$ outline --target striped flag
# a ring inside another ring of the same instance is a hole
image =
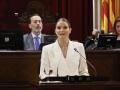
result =
[[[115,0],[115,17],[116,17],[120,16],[120,0]]]
[[[109,5],[108,4],[108,0],[102,0],[102,17],[101,26],[101,30],[105,31],[104,32],[104,33],[108,33],[108,13],[109,15],[108,10]]]
[[[109,0],[109,32],[112,32],[112,28],[114,24],[115,16],[115,0]]]

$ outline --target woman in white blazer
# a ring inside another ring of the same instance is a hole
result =
[[[53,76],[65,76],[69,75],[72,76],[77,75],[81,76],[79,75],[84,75],[88,76],[89,75],[88,71],[88,67],[87,67],[85,51],[82,43],[77,42],[73,41],[70,40],[69,37],[70,34],[72,29],[71,30],[71,26],[68,20],[64,18],[60,18],[56,24],[55,32],[58,38],[57,39],[54,43],[44,46],[42,50],[41,58],[40,73],[39,77],[42,79],[46,78],[44,77]]]

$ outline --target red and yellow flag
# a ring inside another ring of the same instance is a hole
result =
[[[115,0],[109,0],[109,32],[112,32],[112,28],[114,24],[115,16]]]
[[[108,32],[112,32],[112,28],[114,23],[115,17],[115,0],[102,0],[102,17],[101,26],[101,30],[103,30],[105,34],[110,33]]]
[[[108,0],[102,0],[102,17],[101,26],[101,30],[105,31],[104,32],[104,33],[108,33],[108,14],[109,16],[108,9],[109,11],[108,6]]]

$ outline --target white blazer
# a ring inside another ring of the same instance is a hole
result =
[[[82,43],[77,42],[73,41],[69,41],[68,49],[66,58],[64,58],[63,54],[57,40],[55,41],[57,42],[44,46],[43,48],[41,56],[40,74],[39,77],[42,79],[48,76],[64,76],[68,75],[72,76],[77,75],[84,75],[88,76],[89,75],[88,70],[87,64],[86,61],[85,51]],[[82,55],[82,57],[78,52],[77,53],[74,49],[76,48]],[[49,72],[51,69],[52,71],[51,75],[49,75]]]

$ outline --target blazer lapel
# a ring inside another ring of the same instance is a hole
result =
[[[63,60],[61,58],[63,57],[61,56],[62,54],[59,46],[57,40],[54,44],[53,42],[53,47],[52,52],[54,52],[50,54],[53,54],[53,58],[51,58],[52,62],[53,63],[50,63],[51,68],[55,69],[53,70],[55,75],[57,75],[58,72],[57,71],[60,61],[61,60]]]
[[[66,59],[69,60],[73,57],[75,57],[74,54],[74,47],[72,41],[69,41],[68,50],[67,51],[67,55]]]
[[[33,39],[32,34],[29,34],[28,39],[29,47],[34,50],[35,50],[34,46],[34,42]]]
[[[56,41],[54,44],[56,44],[52,46],[54,46],[53,49],[55,57],[58,61],[59,58],[61,58],[62,53],[57,40]]]
[[[41,43],[44,43],[45,42],[44,37],[46,35],[42,34],[41,35]]]

